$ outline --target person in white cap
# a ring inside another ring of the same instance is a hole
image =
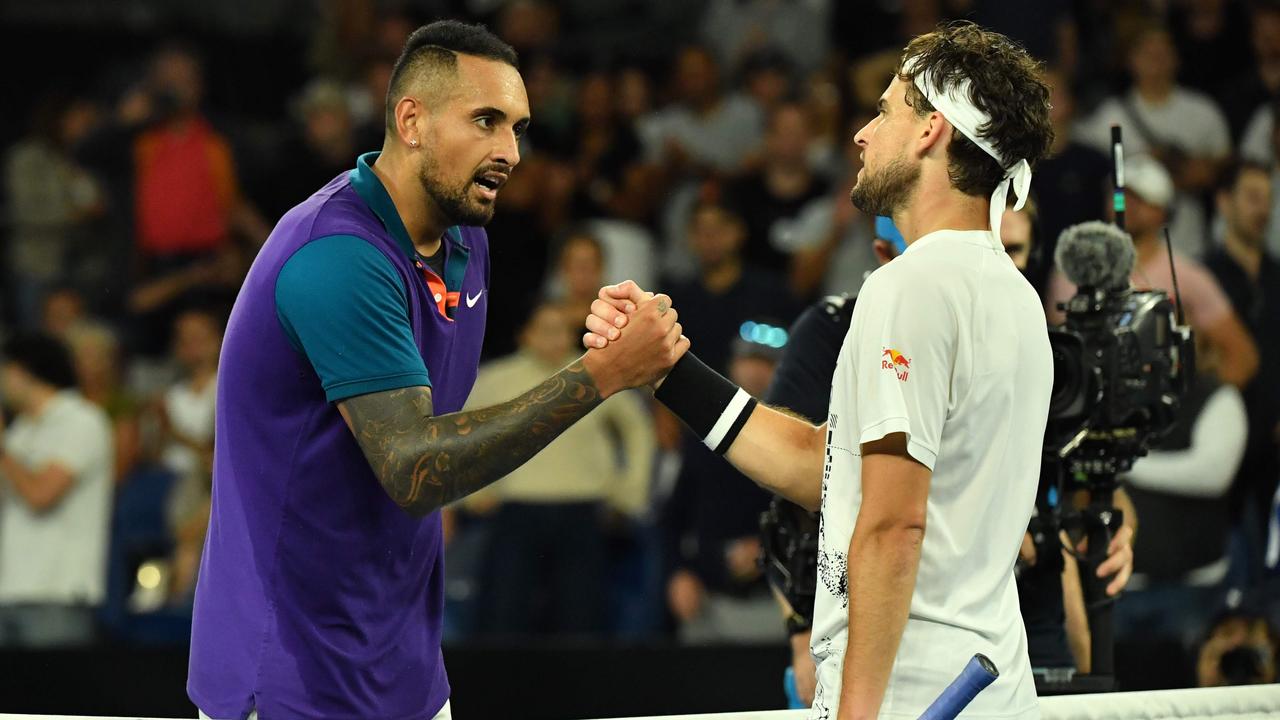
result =
[[[870,275],[863,286],[835,370],[828,423],[817,426],[757,402],[688,353],[663,381],[655,394],[707,443],[760,485],[822,514],[812,648],[819,677],[811,719],[917,718],[977,652],[989,656],[1002,674],[968,706],[971,717],[1039,718],[1013,570],[1033,506],[1052,383],[1051,353],[1039,298],[1006,254],[997,237],[1009,190],[1016,192],[1018,210],[1028,195],[1033,163],[1044,157],[1053,141],[1047,90],[1034,59],[1007,38],[969,23],[955,23],[913,39],[879,105],[879,114],[855,135],[865,160],[850,198],[865,214],[890,216],[908,244],[904,253]],[[601,291],[583,342],[598,347],[626,332],[625,307],[647,297],[638,287],[628,283]]]
[[[1214,349],[1219,358],[1217,373],[1219,380],[1243,389],[1258,369],[1258,353],[1249,332],[1234,311],[1230,301],[1213,276],[1202,264],[1175,249],[1173,266],[1176,270],[1178,290],[1188,325]],[[1126,230],[1132,237],[1137,257],[1131,277],[1132,287],[1141,290],[1162,290],[1175,297],[1170,260],[1162,231],[1169,218],[1169,209],[1177,196],[1174,182],[1161,163],[1150,155],[1136,155],[1126,159],[1124,167],[1126,215]],[[1058,269],[1052,275],[1046,292],[1045,307],[1050,324],[1059,325],[1066,319],[1058,305],[1076,294],[1077,289]]]

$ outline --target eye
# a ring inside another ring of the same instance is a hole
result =
[[[474,122],[480,127],[486,130],[492,129],[493,125],[493,116],[483,115],[475,118]]]

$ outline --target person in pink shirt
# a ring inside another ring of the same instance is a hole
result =
[[[1255,344],[1212,274],[1200,262],[1174,251],[1173,261],[1177,276],[1178,291],[1187,324],[1215,348],[1221,359],[1217,374],[1221,380],[1242,389],[1252,377],[1258,368],[1258,356]],[[1132,235],[1137,258],[1131,277],[1132,286],[1141,290],[1162,290],[1175,296],[1169,257],[1162,232],[1175,191],[1172,179],[1161,164],[1149,156],[1141,155],[1128,159],[1125,164],[1126,194],[1126,230]],[[1055,269],[1045,295],[1046,314],[1051,325],[1061,325],[1066,317],[1058,305],[1076,294],[1078,288]]]

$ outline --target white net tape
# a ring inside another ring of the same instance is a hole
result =
[[[1260,720],[1264,718],[1280,719],[1280,685],[1083,695],[1042,698],[1040,702],[1043,720]],[[624,720],[806,720],[807,711],[770,711],[634,718]],[[149,720],[145,718],[111,718],[80,716],[51,716],[0,714],[0,720]]]

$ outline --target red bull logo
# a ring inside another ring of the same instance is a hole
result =
[[[890,348],[884,348],[882,355],[882,369],[890,370],[894,371],[900,381],[906,381],[910,367],[911,360],[896,349]]]

